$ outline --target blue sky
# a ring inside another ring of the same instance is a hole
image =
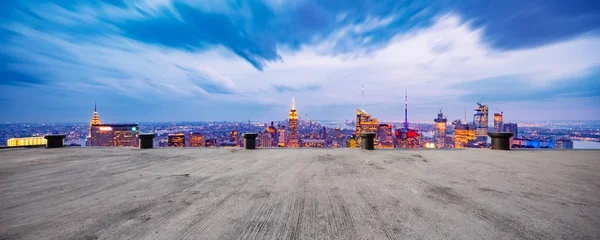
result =
[[[98,103],[101,120],[111,122],[237,120],[253,120],[268,121],[285,119],[293,95],[300,115],[315,119],[353,119],[354,110],[361,105],[361,84],[365,85],[365,105],[367,111],[384,121],[403,120],[404,89],[409,92],[409,119],[416,121],[430,121],[441,107],[449,119],[462,118],[466,106],[471,116],[476,102],[483,97],[491,110],[502,109],[507,121],[558,120],[600,120],[600,1],[478,1],[304,1],[298,0],[240,1],[218,0],[130,0],[56,1],[18,0],[0,2],[0,122],[87,122],[91,118],[94,102]]]

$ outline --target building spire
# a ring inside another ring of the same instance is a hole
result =
[[[364,107],[364,84],[361,84],[361,111],[364,112],[365,112]]]
[[[90,127],[92,125],[100,125],[101,123],[98,116],[96,102],[94,105],[94,112],[93,117],[90,123]]]
[[[405,116],[404,127],[407,131],[409,127],[409,124],[407,118],[407,91],[405,88]]]
[[[295,100],[293,95],[292,100],[292,105],[291,109],[294,110],[295,110]]]

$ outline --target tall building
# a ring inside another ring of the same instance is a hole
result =
[[[468,123],[463,123],[459,120],[455,120],[453,123],[453,130],[454,148],[468,148],[477,138],[476,132],[476,128],[472,125]]]
[[[26,137],[24,138],[11,138],[7,139],[7,147],[29,146],[46,145],[47,141],[44,137]]]
[[[205,138],[203,134],[199,133],[190,133],[188,138],[187,145],[189,147],[204,147],[205,143]]]
[[[86,139],[86,146],[120,146],[118,147],[126,146],[135,147],[139,146],[138,135],[138,124],[101,124],[98,115],[97,110],[95,105],[94,114],[89,126],[88,135]]]
[[[292,98],[292,105],[291,109],[289,113],[289,136],[288,141],[286,145],[286,147],[291,148],[297,148],[299,147],[298,136],[298,116],[296,111],[295,106],[294,98]]]
[[[185,134],[181,133],[176,133],[178,134],[169,134],[168,137],[168,147],[185,147]]]
[[[405,91],[405,112],[404,110],[405,120],[402,128],[396,129],[395,133],[396,141],[396,146],[399,148],[419,148],[420,142],[421,134],[419,134],[417,130],[409,128],[407,105],[407,91]]]
[[[503,114],[502,112],[500,113],[494,113],[494,132],[502,132],[503,130]]]
[[[508,122],[510,123],[503,124],[503,132],[511,132],[513,133],[513,137],[511,138],[518,138],[518,128],[517,123],[512,123]]]
[[[286,147],[286,134],[287,134],[285,126],[280,126],[278,130],[277,129],[278,137],[278,141],[277,146],[280,147]]]
[[[377,134],[378,132],[379,123],[377,119],[373,117],[364,111],[357,108],[356,113],[356,145],[360,147],[361,141],[360,134],[364,132],[372,132]],[[379,138],[376,134],[376,136],[374,140],[374,144],[376,147],[379,143]]]
[[[440,108],[440,111],[436,119],[434,119],[435,125],[435,137],[434,135],[435,146],[438,148],[445,148],[446,146],[446,136],[447,120],[443,115]]]
[[[261,134],[260,139],[260,146],[263,148],[268,148],[272,147],[272,143],[271,134],[268,130],[266,130]]]
[[[394,148],[394,144],[392,130],[392,125],[390,124],[379,124],[378,130],[379,144],[375,147],[380,148]]]
[[[475,109],[476,113],[474,115],[473,119],[473,123],[476,129],[476,141],[479,146],[482,146],[487,145],[487,141],[488,137],[487,135],[488,121],[488,106],[484,105],[479,102],[477,102],[478,107]]]
[[[327,130],[325,126],[323,128],[322,126],[321,138],[326,140],[327,138]]]

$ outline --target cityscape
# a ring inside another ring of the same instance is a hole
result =
[[[296,108],[296,103],[293,97],[287,119],[268,122],[254,122],[250,120],[246,122],[165,122],[127,123],[102,123],[96,104],[90,124],[1,124],[0,145],[11,147],[45,145],[44,135],[52,133],[66,133],[65,145],[70,146],[139,147],[138,134],[142,132],[157,133],[153,145],[159,147],[201,147],[212,148],[243,147],[242,133],[258,133],[258,148],[360,148],[361,141],[360,134],[366,132],[376,133],[374,143],[376,148],[489,148],[491,144],[487,132],[510,132],[514,135],[510,140],[511,148],[540,148],[545,149],[600,148],[600,122],[518,123],[504,120],[504,112],[490,113],[489,106],[480,101],[476,103],[472,119],[468,119],[466,110],[463,118],[448,121],[441,108],[431,123],[410,123],[408,112],[408,92],[405,91],[404,122],[388,122],[380,121],[365,110],[364,98],[360,109],[356,109],[355,119],[342,121],[320,121],[300,118]]]

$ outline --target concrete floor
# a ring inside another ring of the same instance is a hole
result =
[[[247,151],[239,149],[186,149],[74,148],[58,149],[0,149],[0,239],[551,239],[600,239],[600,151],[494,151],[487,149],[449,150],[379,150],[367,152],[355,149],[279,149]]]

